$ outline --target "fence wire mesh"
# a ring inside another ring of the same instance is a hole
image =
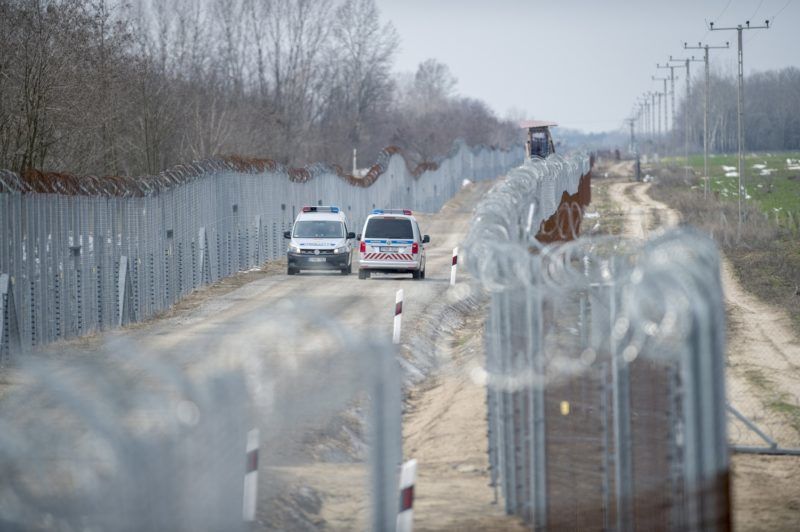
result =
[[[501,175],[521,161],[522,153],[483,148],[471,148],[458,142],[448,158],[422,169],[410,169],[402,155],[388,150],[363,180],[344,175],[336,168],[320,165],[300,170],[289,170],[270,161],[215,160],[181,166],[154,177],[137,180],[102,180],[59,175],[22,176],[0,171],[0,274],[8,275],[8,294],[12,294],[17,317],[9,317],[6,291],[1,299],[3,319],[16,320],[0,329],[0,364],[16,340],[24,347],[79,335],[153,317],[198,287],[285,255],[282,232],[289,229],[303,205],[338,205],[346,213],[352,227],[359,228],[372,208],[399,207],[434,213],[461,188],[463,179],[479,180]]]
[[[717,251],[711,240],[688,228],[677,229],[644,243],[609,237],[581,239],[555,246],[542,246],[531,228],[537,228],[545,212],[536,193],[556,174],[568,196],[576,192],[580,177],[588,170],[586,158],[534,161],[510,173],[509,180],[495,187],[479,208],[466,245],[468,267],[490,293],[490,310],[485,332],[489,452],[493,483],[502,493],[507,513],[520,515],[537,529],[698,530],[729,529],[728,457],[724,380],[724,313]]]

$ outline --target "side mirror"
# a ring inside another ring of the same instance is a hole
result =
[[[360,234],[359,233],[356,237],[356,238],[359,242],[362,238],[362,235]]]
[[[356,236],[354,232],[348,232],[346,238],[348,239],[352,239],[356,238]]]
[[[423,238],[422,243],[425,244],[430,242],[430,238],[429,235],[424,235]]]
[[[286,239],[291,239],[291,231],[284,231],[283,236]]]

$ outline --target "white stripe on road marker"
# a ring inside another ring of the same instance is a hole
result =
[[[252,429],[247,433],[246,454],[246,464],[244,482],[243,511],[243,520],[249,522],[255,521],[256,508],[257,504],[258,466],[259,436],[259,429]]]

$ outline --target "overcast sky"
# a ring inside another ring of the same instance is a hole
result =
[[[707,32],[706,21],[715,21],[717,27],[730,26],[774,18],[773,29],[744,31],[744,60],[746,73],[800,65],[800,0],[386,0],[377,0],[383,19],[392,21],[403,40],[396,62],[399,70],[414,71],[420,62],[431,56],[447,64],[458,79],[459,94],[483,99],[502,117],[513,107],[524,111],[529,118],[553,119],[563,126],[593,131],[618,129],[641,93],[657,88],[650,76],[668,74],[655,68],[656,63],[666,61],[670,55],[684,58],[683,41],[722,44],[729,40],[733,49],[712,52],[712,68],[736,73],[736,32]],[[692,75],[702,75],[702,63],[693,64]],[[703,51],[691,51],[698,59]]]

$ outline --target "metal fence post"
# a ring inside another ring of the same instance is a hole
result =
[[[9,359],[22,351],[22,344],[13,291],[13,285],[11,278],[8,274],[0,274],[0,366],[2,366],[4,361],[4,356]]]
[[[494,502],[497,503],[501,477],[501,459],[500,455],[502,448],[502,416],[498,413],[499,407],[499,392],[495,387],[495,383],[489,379],[486,390],[488,451],[490,474],[490,485],[494,492]],[[489,307],[489,313],[485,326],[486,372],[490,377],[499,374],[497,363],[500,354],[500,349],[498,345],[497,330],[500,320],[498,313],[499,301],[495,294],[490,298]]]
[[[401,399],[400,370],[395,359],[395,350],[387,347],[376,346],[376,356],[370,360],[371,367],[371,414],[370,421],[371,435],[370,458],[372,493],[372,529],[376,531],[395,531],[398,509],[398,468],[402,459]]]
[[[205,227],[200,227],[198,238],[199,256],[197,268],[199,272],[198,278],[199,280],[199,285],[204,285],[210,282],[210,259],[208,255],[208,247],[206,229]]]
[[[514,444],[515,438],[515,427],[513,407],[513,391],[508,391],[508,386],[504,382],[501,394],[502,423],[503,431],[502,436],[503,450],[501,454],[503,471],[502,476],[504,488],[503,492],[505,499],[506,513],[515,514],[517,509],[516,490],[516,469]],[[501,346],[501,374],[504,379],[509,375],[513,374],[513,366],[511,362],[511,344],[510,340],[512,336],[511,323],[511,314],[508,290],[503,290],[497,294],[501,301],[501,318],[500,323],[502,332],[500,336]]]
[[[528,315],[533,314],[532,327],[528,329],[528,335],[533,334],[533,373],[537,378],[532,381],[530,388],[530,394],[532,398],[532,442],[533,508],[533,521],[535,530],[545,530],[548,524],[547,507],[547,472],[545,396],[544,384],[538,381],[538,377],[545,375],[544,358],[544,346],[543,339],[544,331],[542,286],[534,286],[532,284],[527,287],[527,295],[526,299],[529,303],[529,311]]]
[[[132,302],[132,287],[129,272],[129,262],[127,256],[121,256],[119,263],[118,292],[118,300],[117,304],[118,312],[118,318],[117,325],[122,326],[127,324],[136,320]]]
[[[254,262],[255,266],[259,266],[263,263],[263,258],[262,227],[262,218],[260,214],[255,217],[255,251]]]
[[[610,326],[609,335],[609,345],[612,373],[614,422],[615,456],[615,484],[616,490],[617,532],[625,532],[634,529],[632,510],[633,494],[632,469],[632,447],[630,421],[630,396],[629,367],[619,348],[617,336],[622,336],[616,331],[617,325],[617,290],[616,283],[612,280],[608,284]],[[610,266],[613,275],[615,269],[612,260]]]

